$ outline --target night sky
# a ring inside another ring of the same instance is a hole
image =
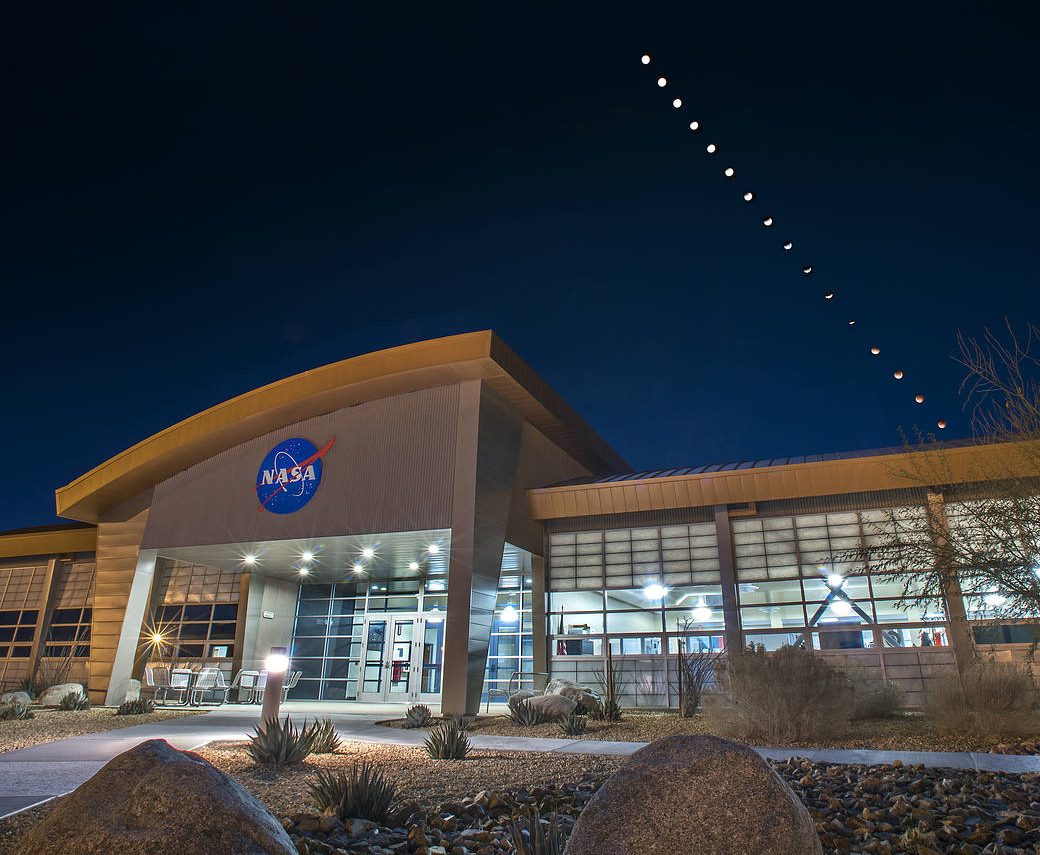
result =
[[[128,446],[212,404],[293,373],[385,346],[492,327],[638,469],[898,445],[899,430],[949,419],[949,439],[971,432],[958,395],[955,333],[1040,318],[1038,263],[1040,14],[1033,3],[730,4],[549,4],[281,4],[226,3],[43,5],[6,18],[0,275],[4,298],[2,443],[9,472],[0,502],[0,529],[48,523],[54,519],[53,490]]]

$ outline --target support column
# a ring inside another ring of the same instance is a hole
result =
[[[744,647],[740,625],[733,541],[727,505],[716,505],[715,510],[715,524],[718,548],[720,576],[725,627],[726,648],[728,653],[742,652]]]
[[[532,555],[531,560],[532,635],[533,647],[533,667],[536,672],[548,672],[548,636],[546,618],[545,595],[546,591],[545,562],[544,557]]]
[[[946,614],[949,620],[950,642],[954,652],[958,672],[962,674],[976,662],[976,653],[972,628],[968,621],[959,579],[954,568],[948,566],[935,568],[942,574]],[[942,554],[948,542],[949,534],[948,519],[945,513],[944,498],[941,493],[929,493],[927,497],[927,510],[930,522],[930,532],[934,539],[935,552]]]
[[[125,701],[138,651],[141,633],[151,599],[156,557],[156,550],[141,550],[138,555],[128,597],[125,606],[121,628],[111,662],[111,670],[108,676],[104,704],[117,707]],[[101,690],[91,679],[91,693],[100,694]],[[90,673],[93,679],[94,672],[93,667]]]
[[[245,652],[249,594],[252,576],[251,572],[243,571],[239,578],[238,616],[236,626],[234,654],[232,658],[232,677],[242,669]]]
[[[43,590],[43,600],[39,607],[39,617],[36,624],[30,655],[29,678],[35,678],[42,657],[46,646],[46,638],[48,634],[55,604],[55,596],[59,576],[60,558],[53,557],[48,560],[45,574]]]
[[[459,416],[456,442],[447,615],[445,621],[444,666],[441,706],[446,714],[475,714],[479,708],[505,541],[521,444],[522,419],[508,409],[480,380],[460,383]]]

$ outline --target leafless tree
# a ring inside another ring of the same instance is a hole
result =
[[[703,693],[713,683],[718,668],[724,658],[723,651],[707,650],[690,650],[687,644],[687,637],[693,635],[697,624],[691,619],[685,619],[678,627],[681,634],[677,639],[678,643],[675,684],[678,700],[679,715],[684,718],[692,718],[700,706]]]

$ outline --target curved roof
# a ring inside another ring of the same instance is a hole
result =
[[[159,432],[116,455],[55,492],[59,516],[97,523],[105,514],[189,466],[243,442],[301,420],[363,402],[412,391],[477,379],[483,380],[534,425],[596,476],[632,468],[571,409],[543,380],[491,331],[480,331],[414,343],[358,356],[291,376],[230,399]]]

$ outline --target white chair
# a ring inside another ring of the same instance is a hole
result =
[[[153,700],[156,705],[164,706],[169,704],[170,694],[175,695],[176,699],[172,705],[181,706],[188,705],[188,680],[184,680],[179,673],[176,682],[170,668],[163,666],[145,668],[145,674],[146,684],[153,689]]]
[[[196,676],[191,688],[190,697],[190,704],[196,707],[205,703],[207,694],[212,695],[216,694],[220,697],[216,702],[217,706],[221,704],[226,696],[228,688],[221,671],[216,668],[203,668]]]

